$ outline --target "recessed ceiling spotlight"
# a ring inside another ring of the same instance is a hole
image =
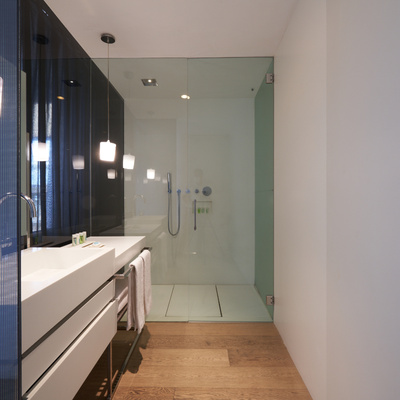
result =
[[[45,35],[41,34],[34,34],[32,39],[37,43],[43,45],[47,45],[49,42],[49,40]]]
[[[190,99],[190,96],[186,94],[182,94],[181,97],[182,99],[186,99],[186,100]]]
[[[82,85],[76,80],[66,79],[68,80],[63,80],[63,81],[67,86],[72,87],[79,87]]]
[[[144,86],[158,86],[157,80],[154,78],[148,78],[146,79],[141,79],[142,82]]]

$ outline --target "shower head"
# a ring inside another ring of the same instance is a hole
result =
[[[168,193],[171,193],[172,191],[172,181],[171,174],[169,171],[167,174],[167,187]]]

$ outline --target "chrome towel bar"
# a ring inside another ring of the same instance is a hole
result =
[[[113,278],[118,279],[124,279],[128,277],[132,270],[132,269],[129,264],[126,264],[125,266],[120,269],[117,273],[113,275]],[[140,254],[141,253],[145,250],[152,251],[152,247],[145,247],[141,250]]]

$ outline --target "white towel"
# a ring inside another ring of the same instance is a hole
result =
[[[128,281],[128,286],[130,298],[128,302],[127,317],[127,325],[126,329],[129,330],[134,326],[135,330],[137,330],[139,334],[143,328],[145,322],[144,301],[144,265],[143,260],[139,255],[130,265],[133,271],[129,274]]]
[[[115,289],[115,297],[118,302],[118,309],[117,313],[119,314],[120,312],[128,302],[129,297],[128,294],[128,284],[127,279],[122,279],[124,280],[116,280]]]
[[[151,254],[149,250],[143,250],[140,256],[143,260],[144,266],[144,305],[145,315],[148,315],[150,311],[152,303],[152,297],[151,274]]]

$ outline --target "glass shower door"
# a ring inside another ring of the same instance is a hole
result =
[[[268,203],[256,215],[256,204],[261,204],[257,186],[256,159],[267,154],[263,147],[256,144],[257,135],[273,137],[273,132],[259,134],[255,119],[257,99],[265,85],[265,75],[272,64],[272,58],[226,58],[222,59],[148,59],[110,60],[110,80],[124,99],[125,115],[125,133],[124,154],[135,155],[134,170],[124,170],[125,192],[124,235],[146,235],[152,250],[153,309],[150,320],[169,321],[201,320],[206,321],[246,321],[265,320],[265,308],[255,288],[258,267],[264,280],[271,281],[263,261],[258,263],[256,259],[257,237],[256,219],[263,220],[267,209],[270,216],[273,205]],[[273,173],[273,160],[268,160],[269,173],[257,167],[258,177]],[[141,83],[147,79],[157,78],[158,86],[147,86]],[[272,244],[272,237],[261,237],[261,247]],[[107,60],[96,60],[98,67],[105,71]],[[247,298],[256,297],[257,304],[248,306]],[[180,228],[178,233],[178,208],[180,212]],[[265,110],[270,120],[270,111]],[[254,310],[260,311],[262,318]]]
[[[183,249],[185,249],[189,271],[189,320],[230,321],[263,318],[265,309],[254,286],[255,280],[255,108],[255,99],[272,59],[258,58],[227,58],[223,59],[192,59],[188,61],[188,89],[190,97],[188,104],[188,137],[187,150],[188,158],[187,171],[191,201],[186,213],[186,219]],[[255,306],[248,300],[254,296]]]

